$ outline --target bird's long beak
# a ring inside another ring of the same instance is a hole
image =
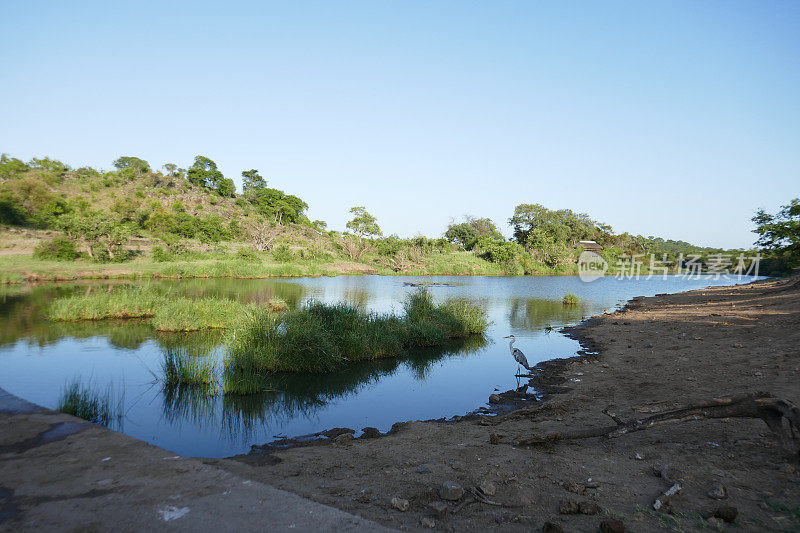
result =
[[[504,336],[506,337],[502,337],[505,338],[511,338],[511,336]]]

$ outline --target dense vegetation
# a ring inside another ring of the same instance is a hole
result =
[[[404,305],[404,314],[400,316],[369,313],[346,304],[331,305],[312,303],[301,309],[280,314],[258,311],[246,317],[236,326],[226,354],[223,387],[226,393],[246,394],[263,390],[263,375],[278,371],[331,372],[346,363],[397,356],[412,348],[442,345],[450,339],[463,338],[475,334],[483,334],[488,324],[485,311],[463,300],[452,300],[436,306],[426,289],[410,294]]]
[[[483,333],[488,325],[485,310],[464,300],[455,299],[436,305],[428,291],[422,288],[408,296],[401,315],[369,313],[347,304],[328,305],[317,302],[289,311],[285,302],[272,299],[265,305],[243,303],[232,299],[206,296],[195,298],[149,287],[120,287],[112,290],[75,294],[57,299],[49,306],[49,317],[56,321],[69,321],[119,319],[146,319],[159,331],[189,331],[228,327],[224,365],[223,388],[226,392],[247,393],[262,390],[265,372],[331,372],[350,362],[400,356],[412,348],[441,346],[450,340]],[[215,380],[213,360],[179,349],[167,349],[162,369],[167,385],[207,385]]]
[[[158,170],[139,157],[123,156],[113,162],[113,170],[102,171],[89,167],[73,168],[57,160],[36,157],[27,163],[4,154],[0,158],[0,224],[7,232],[22,231],[37,243],[32,255],[7,254],[0,257],[3,266],[0,281],[113,276],[188,277],[259,277],[333,274],[345,272],[370,273],[519,275],[528,274],[574,274],[582,240],[593,240],[603,246],[602,255],[613,273],[621,257],[639,256],[646,264],[651,257],[673,269],[693,254],[702,265],[725,250],[694,246],[682,241],[615,233],[611,227],[568,209],[552,210],[537,204],[518,204],[508,221],[514,235],[507,241],[491,219],[468,216],[449,225],[440,238],[384,236],[375,216],[362,206],[353,207],[346,232],[327,231],[325,222],[308,220],[305,200],[269,186],[256,168],[242,171],[242,194],[237,193],[233,180],[224,176],[212,159],[199,155],[185,170],[170,162]],[[125,263],[125,270],[111,270],[102,263]],[[770,247],[771,241],[763,237],[758,243]],[[761,213],[758,220],[768,225],[767,215]]]
[[[782,206],[774,216],[762,209],[758,210],[752,220],[756,225],[754,232],[759,236],[757,244],[763,247],[767,254],[766,260],[769,270],[781,273],[789,273],[800,264],[800,198],[791,199],[789,204]]]
[[[54,320],[63,322],[89,320],[122,319],[148,319],[157,331],[195,331],[204,329],[227,328],[240,316],[258,308],[253,304],[245,304],[232,299],[208,297],[192,298],[146,287],[124,287],[111,291],[95,291],[71,296],[55,300],[49,309],[49,317]],[[271,298],[266,307],[272,310],[281,310],[286,308],[285,302]]]
[[[70,415],[75,416],[99,425],[108,426],[115,416],[121,416],[121,407],[112,405],[112,396],[110,388],[102,393],[87,385],[83,384],[78,378],[68,382],[62,391],[57,410]]]

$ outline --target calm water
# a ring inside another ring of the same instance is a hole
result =
[[[0,387],[38,404],[55,408],[64,385],[77,376],[101,390],[109,388],[122,403],[124,416],[113,428],[183,455],[221,457],[247,452],[252,444],[262,444],[280,437],[305,435],[334,427],[362,428],[370,425],[386,432],[395,421],[459,416],[485,405],[489,395],[497,389],[504,391],[516,386],[515,365],[503,336],[513,334],[531,364],[551,358],[574,356],[579,344],[546,326],[557,328],[618,305],[635,296],[677,292],[709,286],[734,284],[735,280],[705,278],[694,281],[682,278],[627,280],[604,278],[586,284],[576,277],[444,277],[427,278],[358,276],[293,280],[193,280],[170,283],[189,295],[213,295],[263,303],[276,295],[295,307],[310,299],[331,302],[345,301],[380,313],[398,311],[402,300],[412,289],[403,282],[433,282],[449,284],[430,288],[436,300],[462,296],[484,306],[493,322],[484,341],[474,339],[442,348],[419,351],[405,358],[358,364],[335,374],[318,375],[276,374],[272,392],[245,397],[228,397],[164,391],[157,379],[165,347],[180,346],[213,351],[220,343],[219,333],[158,334],[144,322],[61,324],[47,322],[42,318],[51,299],[78,291],[105,289],[109,284],[91,284],[2,288],[0,294]],[[580,296],[580,305],[567,307],[560,302],[566,292]]]

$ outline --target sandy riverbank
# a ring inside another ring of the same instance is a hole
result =
[[[593,320],[570,331],[599,351],[599,355],[561,365],[554,380],[552,369],[546,378],[564,391],[542,403],[495,418],[479,417],[458,423],[410,422],[389,436],[279,451],[267,455],[215,461],[218,466],[394,527],[414,530],[432,526],[447,530],[482,530],[499,525],[508,530],[540,529],[548,520],[570,531],[596,531],[604,519],[619,518],[630,531],[729,527],[719,520],[706,521],[702,515],[722,505],[737,508],[736,530],[800,530],[800,464],[775,440],[761,419],[700,420],[666,425],[612,439],[594,438],[559,443],[550,448],[513,446],[516,437],[613,425],[604,408],[625,419],[639,418],[689,402],[761,391],[800,404],[800,280],[794,278],[735,287],[721,287],[631,301],[624,311]],[[468,489],[489,481],[497,490],[489,499],[500,504],[449,502],[446,516],[436,518],[426,504],[439,500],[438,488],[448,480]],[[682,490],[670,501],[671,514],[652,511],[653,501],[672,484],[652,472],[668,465],[671,477],[680,479]],[[597,503],[602,514],[559,514],[559,505],[566,500]],[[393,496],[408,500],[410,509],[402,512],[391,507]],[[707,494],[721,484],[728,496],[718,501]]]

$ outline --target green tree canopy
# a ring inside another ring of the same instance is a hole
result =
[[[11,157],[7,154],[4,153],[0,155],[0,178],[6,178],[6,179],[25,172],[29,169],[28,165],[19,159]]]
[[[774,215],[768,213],[763,209],[759,209],[752,219],[756,224],[756,228],[752,231],[760,236],[755,243],[778,253],[785,253],[793,255],[800,254],[800,198],[794,198],[789,204],[782,206],[778,212]]]
[[[252,169],[242,172],[243,194],[246,196],[252,196],[257,191],[267,188],[267,181],[260,175],[256,169]]]
[[[150,166],[148,162],[137,157],[129,156],[121,156],[113,162],[113,166],[118,169],[122,170],[130,168],[139,173],[146,173],[151,171]]]
[[[573,246],[580,240],[595,239],[601,231],[600,224],[585,214],[576,213],[568,209],[556,210],[551,210],[539,204],[520,204],[515,209],[513,216],[509,219],[509,223],[514,229],[514,239],[519,243],[529,248],[536,247],[542,242],[563,244]]]
[[[199,155],[195,157],[193,165],[187,170],[187,178],[190,183],[208,189],[216,191],[220,188],[221,183],[225,180],[223,173],[219,171],[215,162],[209,158]]]
[[[235,197],[236,188],[235,184],[233,180],[229,178],[222,178],[217,185],[216,190],[219,195],[225,197]]]
[[[496,226],[489,218],[476,218],[468,215],[464,217],[464,222],[458,224],[454,223],[450,224],[444,236],[451,242],[459,244],[468,250],[472,249],[479,238],[486,237],[496,240],[504,240]]]
[[[32,158],[28,165],[32,168],[37,168],[45,170],[61,178],[66,172],[71,171],[71,167],[58,160],[53,159],[46,157],[42,158]]]
[[[377,218],[366,211],[365,207],[361,206],[351,207],[350,212],[354,215],[353,219],[346,223],[346,227],[351,230],[356,234],[362,237],[382,236],[381,230],[377,223]]]

